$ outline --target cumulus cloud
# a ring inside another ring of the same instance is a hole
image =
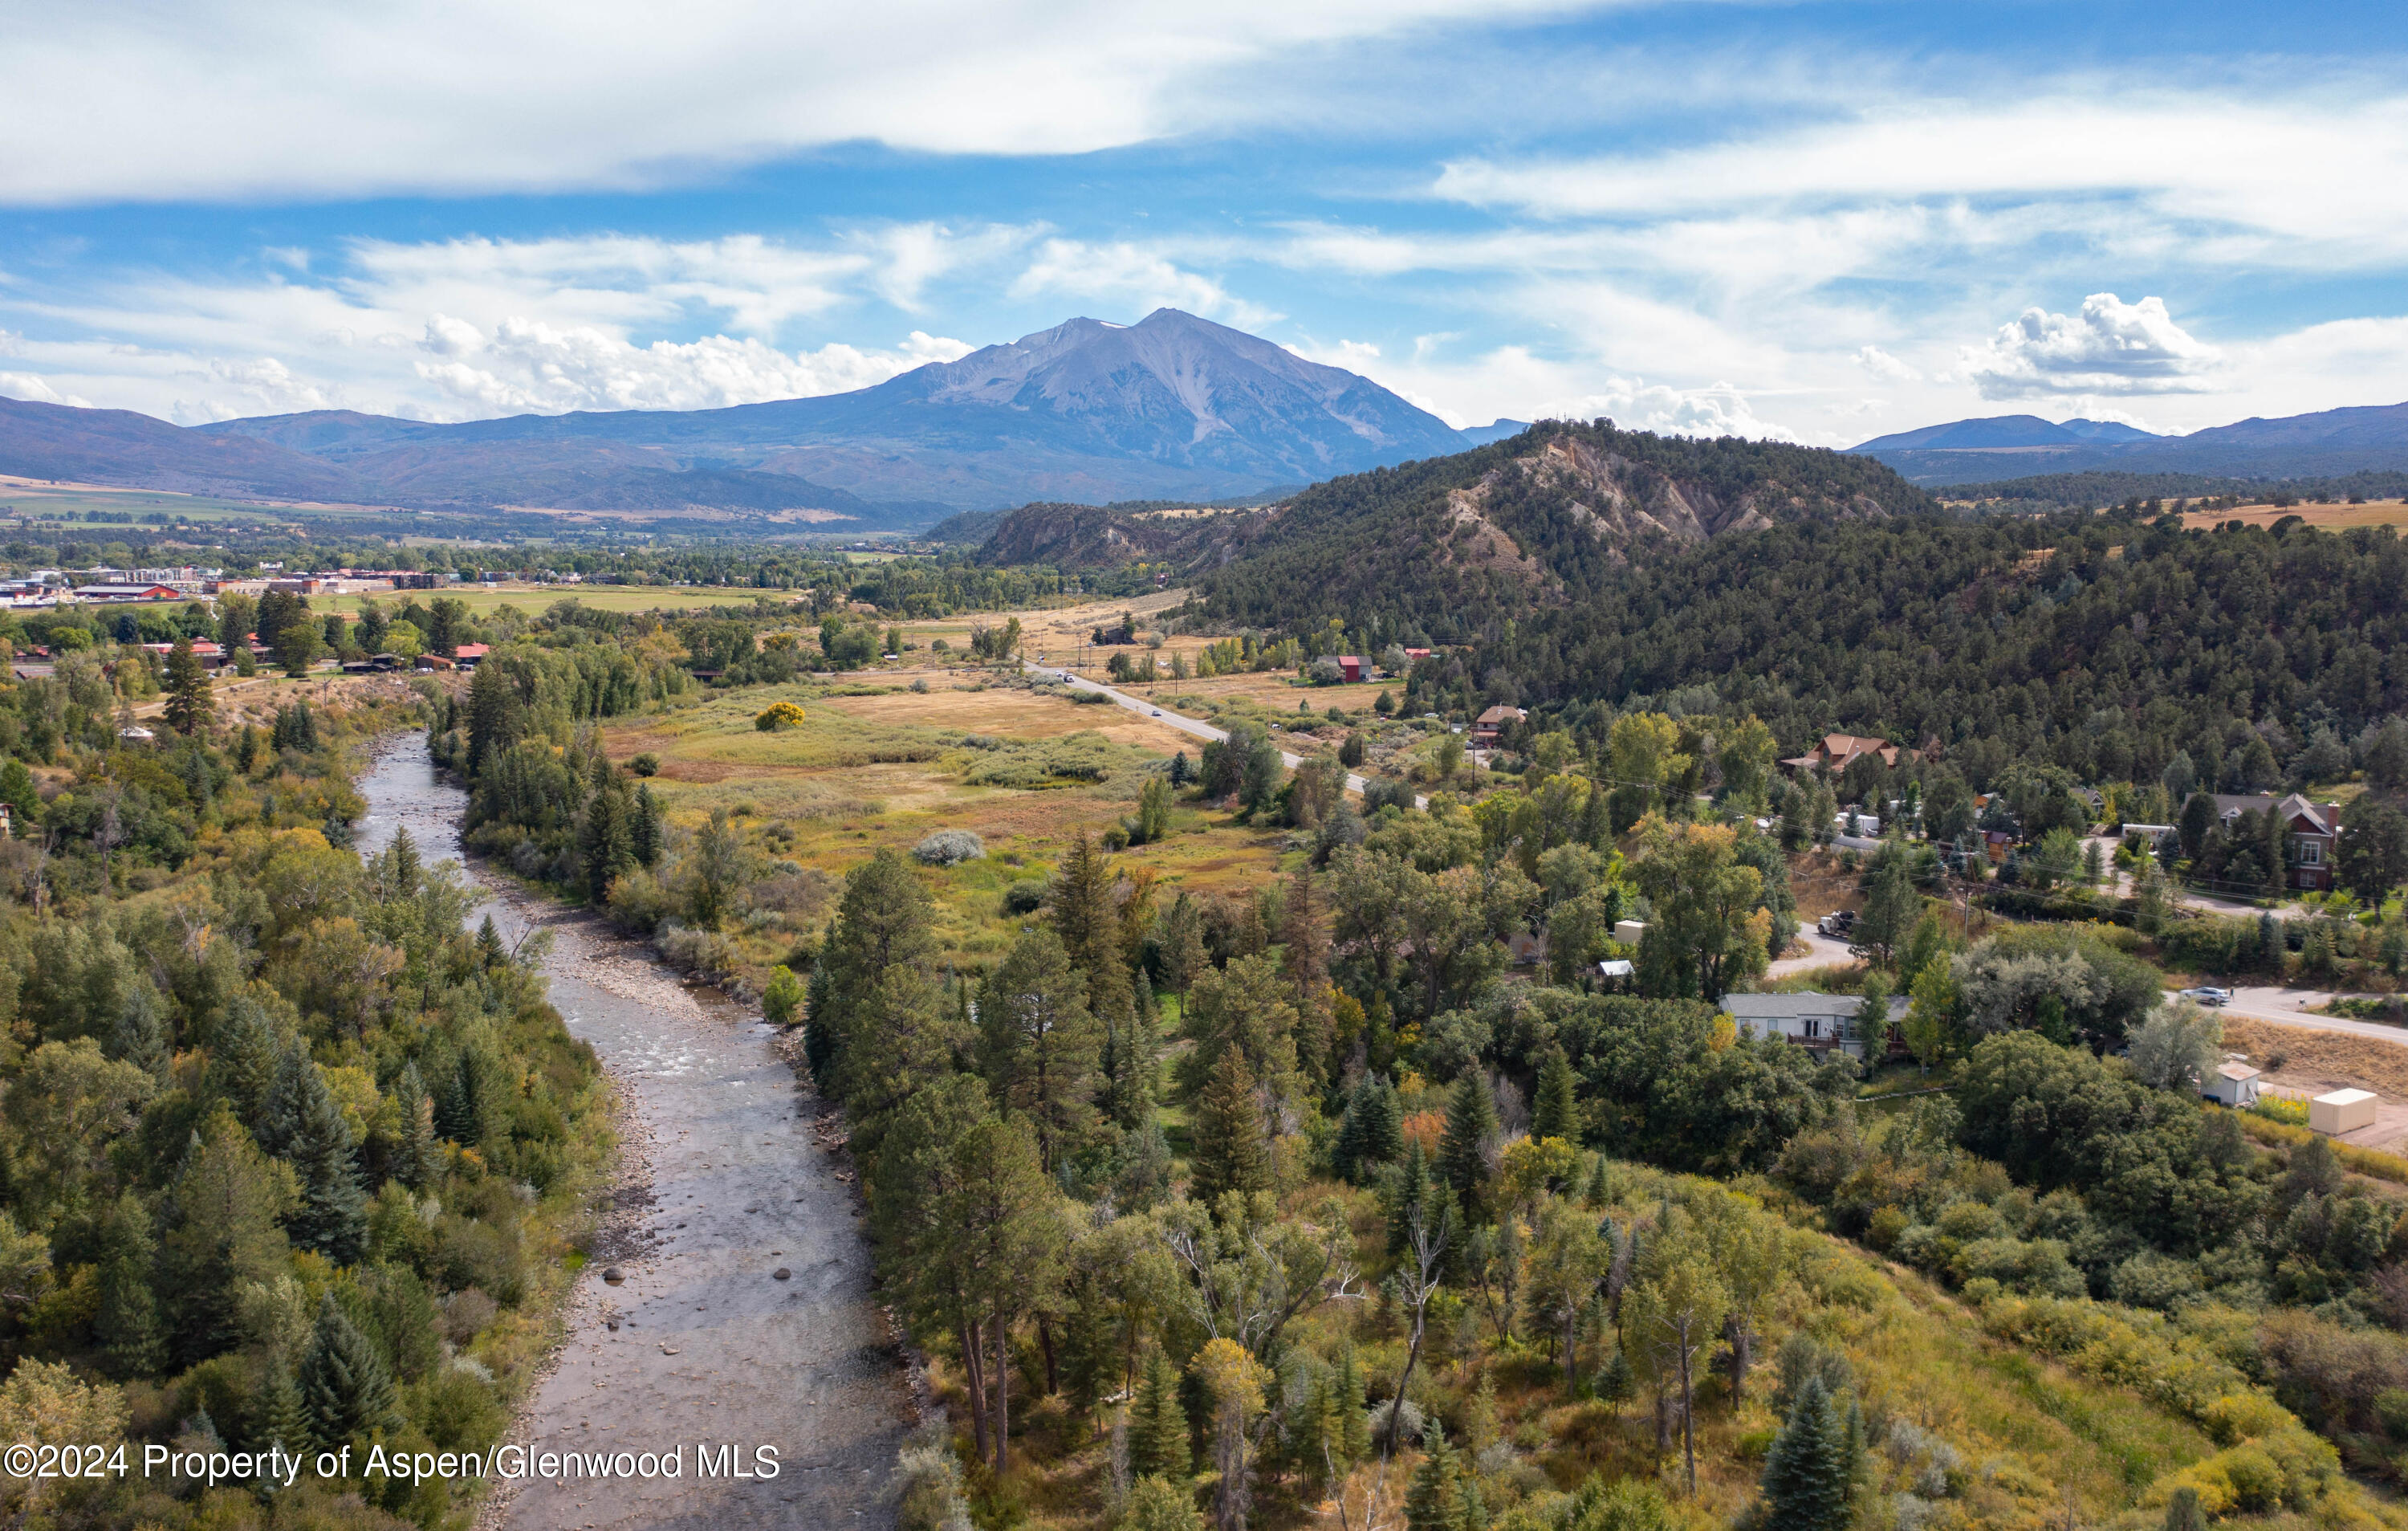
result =
[[[1887,382],[1914,381],[1919,375],[1914,368],[1876,345],[1867,344],[1859,348],[1852,358],[1857,366],[1877,379]]]
[[[1241,327],[1260,327],[1281,316],[1229,294],[1218,280],[1182,267],[1162,252],[1127,241],[1095,243],[1056,238],[1045,239],[1010,290],[1014,297],[1057,296],[1104,302],[1131,312],[1168,306]]]
[[[565,329],[522,319],[506,320],[489,339],[468,325],[437,315],[422,345],[435,359],[416,362],[416,375],[482,414],[602,410],[695,410],[826,394],[867,387],[925,362],[957,359],[972,349],[960,341],[914,331],[903,347],[882,353],[834,343],[811,352],[784,353],[755,339],[716,335],[690,342],[657,341],[641,347],[591,326]]]
[[[2148,296],[2129,305],[2112,293],[2088,296],[2076,314],[2053,313],[2035,306],[1998,330],[1984,346],[1965,348],[1962,369],[1985,398],[2000,399],[2070,395],[2121,396],[2209,391],[2224,358],[2218,349],[2192,337],[2174,321],[2161,297]]]
[[[52,387],[47,380],[35,374],[20,371],[0,371],[0,397],[24,401],[87,406],[87,400],[73,395],[64,395]]]

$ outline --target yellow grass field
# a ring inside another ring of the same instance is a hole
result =
[[[1132,814],[1148,765],[1199,743],[1115,707],[1079,704],[1023,688],[968,689],[978,682],[936,672],[924,691],[876,689],[876,683],[742,688],[672,713],[630,719],[606,729],[605,747],[615,761],[651,753],[661,764],[651,784],[677,823],[697,825],[714,809],[726,808],[757,851],[839,878],[880,847],[906,850],[938,830],[970,830],[985,843],[986,858],[923,874],[939,903],[939,939],[958,961],[981,967],[1002,953],[1026,917],[1005,915],[1001,894],[1011,882],[1045,877],[1076,835],[1101,833]],[[1248,898],[1280,874],[1283,830],[1236,824],[1231,815],[1182,802],[1167,838],[1114,856],[1123,874],[1150,873],[1163,899],[1185,890]],[[1105,779],[1024,787],[975,784],[967,777],[1014,754],[1052,749],[1105,763]],[[780,700],[803,706],[805,723],[772,734],[757,730],[754,716]],[[965,747],[965,734],[996,742],[997,748]],[[745,952],[765,966],[782,953]]]
[[[2321,529],[2338,530],[2365,526],[2408,527],[2408,501],[2394,499],[2372,501],[2364,504],[2300,504],[2280,508],[2270,505],[2245,505],[2225,511],[2185,513],[2186,527],[2211,527],[2235,520],[2253,526],[2269,527],[2286,516],[2296,516]]]

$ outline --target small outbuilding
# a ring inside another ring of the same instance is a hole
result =
[[[1647,926],[1644,921],[1623,919],[1615,923],[1612,933],[1614,941],[1626,945],[1637,945],[1642,938]]]
[[[2255,1105],[2258,1097],[2261,1071],[2244,1062],[2226,1061],[2207,1082],[2206,1096],[2229,1106],[2245,1107]]]
[[[2344,1089],[2311,1099],[2309,1125],[2313,1131],[2329,1135],[2338,1135],[2373,1125],[2376,1119],[2377,1097],[2372,1092],[2355,1089]]]

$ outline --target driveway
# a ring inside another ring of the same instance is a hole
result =
[[[2408,1030],[2381,1022],[2308,1013],[2312,1007],[2329,1004],[2337,997],[2332,992],[2267,987],[2236,988],[2233,1000],[2224,1008],[2224,1013],[2290,1027],[2344,1033],[2408,1047]]]
[[[1803,971],[1838,965],[1852,965],[1859,960],[1851,955],[1846,941],[1826,936],[1810,926],[1800,928],[1797,938],[1809,948],[1805,955],[1784,958],[1771,962],[1767,969],[1767,976],[1776,978]]]
[[[1210,741],[1226,741],[1227,731],[1209,723],[1158,707],[1155,702],[1079,676],[1072,671],[1023,660],[1026,672],[1064,683],[1073,689],[1100,693],[1119,706],[1195,737]],[[1350,772],[1345,780],[1345,788],[1359,795],[1366,790],[1366,777]],[[1303,763],[1302,756],[1282,750],[1282,762],[1292,770]],[[1415,795],[1416,807],[1427,808],[1426,797]]]

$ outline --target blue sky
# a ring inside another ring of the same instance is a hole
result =
[[[582,408],[695,408],[853,387],[1082,314],[1125,322],[1169,303],[1363,372],[1458,424],[1559,413],[1837,444],[1964,414],[2086,413],[2181,431],[2247,416],[2408,399],[2408,22],[2398,5],[1477,4],[1472,1],[969,4],[392,0],[366,15],[298,0],[64,7],[0,0],[13,63],[0,137],[0,395],[142,410],[180,423],[331,406],[438,419]]]

